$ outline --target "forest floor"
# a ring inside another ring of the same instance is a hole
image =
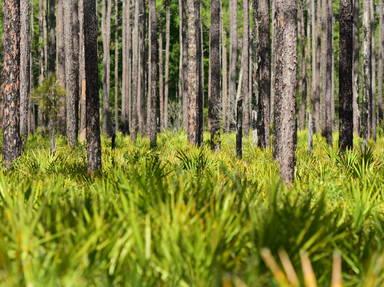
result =
[[[225,135],[222,151],[217,153],[188,146],[184,134],[163,133],[159,138],[159,148],[152,152],[146,140],[138,139],[136,144],[120,135],[117,139],[117,148],[112,150],[109,143],[103,139],[103,175],[97,178],[88,178],[86,174],[86,157],[84,145],[71,151],[60,138],[56,155],[49,155],[49,141],[34,135],[28,142],[24,154],[11,171],[0,170],[0,286],[275,286],[273,276],[260,257],[261,251],[266,246],[275,256],[279,250],[286,250],[301,279],[300,253],[305,250],[311,260],[320,286],[329,286],[332,272],[332,258],[336,249],[341,255],[344,281],[347,286],[384,286],[384,236],[384,136],[366,150],[357,149],[339,156],[336,149],[328,148],[322,139],[316,137],[313,154],[308,154],[306,147],[306,133],[300,133],[297,155],[296,182],[291,186],[284,186],[279,180],[279,174],[270,150],[263,151],[254,147],[246,139],[243,160],[237,160],[234,153],[235,140],[233,135]]]

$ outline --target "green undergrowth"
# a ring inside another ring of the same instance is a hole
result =
[[[296,268],[300,266],[300,252],[307,251],[321,286],[328,286],[331,277],[333,252],[337,249],[342,256],[345,286],[363,286],[371,276],[378,278],[376,286],[383,286],[384,271],[380,259],[384,253],[384,164],[384,137],[362,149],[357,141],[355,150],[340,155],[335,148],[329,148],[322,139],[316,137],[313,154],[307,151],[305,133],[300,133],[297,154],[296,182],[289,187],[282,184],[270,150],[263,151],[253,146],[250,139],[245,140],[244,159],[239,161],[234,154],[235,139],[233,135],[224,136],[222,152],[214,153],[207,148],[198,149],[187,145],[184,134],[163,133],[159,138],[159,147],[151,152],[147,139],[139,139],[134,145],[128,137],[118,136],[116,149],[112,150],[109,142],[103,138],[103,171],[101,177],[91,178],[87,177],[85,147],[81,145],[71,151],[62,139],[58,140],[57,152],[53,155],[49,153],[49,141],[37,135],[32,137],[26,145],[24,154],[10,171],[0,170],[0,286],[276,286],[260,255],[261,248],[267,247],[275,254],[282,249],[286,250]]]

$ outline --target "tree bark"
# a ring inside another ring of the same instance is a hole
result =
[[[150,139],[150,144],[151,148],[156,147],[157,143],[157,137],[158,125],[160,122],[159,92],[159,64],[158,45],[158,41],[157,32],[158,28],[156,10],[156,0],[149,0],[150,26],[150,48],[151,58],[150,81],[150,105],[149,110],[150,110],[148,122],[148,135]]]
[[[51,75],[55,73],[56,65],[56,36],[55,32],[56,22],[56,17],[55,13],[56,9],[56,0],[49,0],[48,3],[48,18],[47,16],[48,22],[48,43],[47,47],[48,47],[47,72],[50,76]]]
[[[20,64],[20,134],[25,140],[28,135],[29,104],[30,84],[30,54],[31,50],[30,31],[31,24],[30,23],[30,0],[21,0],[20,3]]]
[[[271,50],[270,33],[270,4],[269,0],[259,0],[257,10],[256,17],[258,32],[259,42],[257,46],[257,52],[258,62],[257,69],[258,91],[258,111],[257,124],[258,146],[264,148],[269,144],[270,111],[271,89],[271,55],[270,48]]]
[[[77,142],[78,126],[78,67],[76,67],[74,51],[74,38],[73,15],[74,5],[73,0],[64,1],[64,19],[65,51],[66,90],[66,109],[67,113],[66,120],[66,126],[67,136],[68,142],[71,147],[75,146]]]
[[[96,9],[96,0],[84,0],[84,7],[83,11],[87,11],[84,15],[84,35],[85,57],[86,89],[86,110],[87,136],[87,147],[88,173],[91,175],[101,171],[101,147],[100,136],[99,113],[99,99],[98,76],[98,62],[97,45],[98,25]]]
[[[229,78],[229,109],[225,122],[226,123],[225,130],[228,131],[234,128],[236,120],[235,116],[236,112],[236,92],[237,70],[238,39],[237,32],[237,0],[230,0],[230,55]]]
[[[340,125],[339,127],[340,131],[339,148],[343,151],[353,148],[353,78],[352,74],[353,66],[353,0],[340,0],[340,61],[339,70],[340,79],[339,90],[339,109]]]
[[[65,89],[66,81],[65,74],[66,76],[65,67],[65,49],[64,26],[64,9],[63,4],[64,0],[58,0],[57,4],[57,8],[56,29],[56,77],[60,85]],[[60,107],[58,117],[58,124],[60,134],[65,134],[66,130],[66,100],[64,96],[60,100]]]
[[[102,21],[103,55],[103,109],[103,132],[109,137],[111,137],[113,132],[112,129],[112,118],[110,104],[110,53],[111,31],[111,20],[112,0],[103,0]]]
[[[354,0],[353,19],[353,127],[356,134],[360,134],[360,117],[358,101],[359,99],[359,86],[360,78],[359,71],[360,49],[359,24],[359,9],[360,5],[359,0]]]
[[[384,26],[383,28],[384,22],[384,1],[381,0],[378,6],[377,7],[378,11],[379,23],[379,35],[378,44],[379,42],[378,58],[379,62],[378,63],[378,93],[377,97],[378,105],[378,123],[380,124],[382,121],[384,117],[383,94],[383,84],[384,78],[383,80],[384,66]]]
[[[3,154],[4,164],[6,168],[11,168],[13,161],[21,155],[20,119],[20,35],[20,1],[14,0],[5,0],[3,4],[3,27],[4,31],[3,38],[3,76],[2,74],[3,82],[4,114],[3,117]]]
[[[364,89],[360,103],[360,112],[361,120],[360,125],[361,131],[360,135],[366,142],[370,136],[370,103],[372,96],[372,40],[371,17],[371,0],[362,1],[364,5],[363,14],[363,33],[364,37],[363,42],[363,64],[364,70],[363,74],[364,84]]]
[[[85,143],[86,137],[86,89],[85,68],[85,59],[84,36],[84,15],[83,6],[84,8],[83,0],[79,0],[79,78],[80,100],[80,141]]]
[[[281,176],[285,182],[292,182],[294,178],[296,139],[296,127],[295,114],[296,106],[295,99],[296,77],[296,65],[297,59],[296,55],[297,27],[297,13],[295,0],[276,0],[275,4],[276,10],[275,14],[276,44],[276,54],[275,73],[276,73],[274,85],[275,89],[275,109],[274,116],[276,136],[275,149],[275,156],[279,163]]]
[[[333,127],[332,120],[332,91],[333,93],[332,84],[332,78],[333,68],[332,55],[333,51],[332,46],[332,23],[333,19],[332,6],[332,0],[325,0],[326,8],[325,6],[326,12],[326,29],[325,33],[326,37],[325,48],[326,53],[325,82],[325,111],[324,130],[323,134],[327,141],[328,145],[332,146],[332,141],[333,143],[332,136]]]
[[[168,128],[169,115],[168,117],[169,95],[169,86],[170,78],[169,80],[170,58],[170,38],[171,32],[170,34],[171,18],[171,12],[170,1],[168,0],[166,2],[166,23],[165,44],[166,42],[165,49],[165,66],[164,87],[164,105],[163,123],[164,130]]]
[[[200,20],[200,0],[187,0],[188,22],[188,30],[187,34],[188,38],[188,139],[190,143],[199,146],[202,144],[202,129],[201,114],[202,104],[201,85],[200,81],[201,65]]]
[[[210,40],[210,95],[208,103],[208,112],[209,128],[211,135],[211,149],[216,151],[220,149],[221,139],[220,140],[221,109],[222,111],[221,104],[220,79],[221,75],[220,46],[221,12],[221,5],[220,0],[211,0],[211,17]]]
[[[249,50],[249,39],[250,35],[249,22],[249,0],[243,0],[243,31],[242,58],[241,63],[243,71],[242,85],[241,87],[242,91],[243,103],[243,132],[245,135],[249,135],[250,121],[249,107],[250,105],[249,72],[250,55]]]
[[[120,58],[119,48],[119,0],[115,0],[115,45],[114,49],[115,55],[114,79],[115,96],[114,103],[114,126],[115,134],[119,129],[119,101],[120,97],[119,76],[119,56]]]
[[[139,4],[140,0],[135,0],[134,22],[133,35],[132,44],[133,48],[132,57],[133,61],[132,66],[132,76],[133,74],[132,83],[131,116],[131,125],[130,132],[131,138],[134,142],[136,140],[138,129],[138,110],[137,106],[138,100],[138,93],[139,71]]]

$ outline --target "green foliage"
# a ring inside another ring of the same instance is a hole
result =
[[[50,117],[56,117],[60,109],[60,103],[62,102],[59,100],[65,96],[65,91],[63,87],[61,87],[55,76],[51,75],[42,82],[32,93],[32,100],[36,102],[39,106],[39,107],[42,112]]]
[[[154,151],[149,148],[149,141],[140,137],[135,145],[126,137],[118,136],[114,151],[103,138],[103,173],[101,177],[89,178],[86,171],[84,146],[69,150],[63,138],[59,138],[56,154],[48,154],[49,142],[39,135],[32,136],[26,144],[25,153],[10,172],[0,169],[0,286],[222,286],[233,282],[231,286],[276,286],[272,275],[261,259],[260,251],[267,246],[275,256],[282,249],[286,250],[296,270],[300,270],[300,253],[306,251],[312,261],[320,286],[328,285],[331,277],[333,252],[337,249],[342,257],[344,279],[348,286],[359,286],[371,278],[378,278],[375,284],[368,286],[379,286],[384,273],[376,264],[384,254],[382,239],[384,235],[383,194],[384,171],[380,159],[384,151],[384,142],[382,138],[368,149],[352,151],[340,156],[336,150],[328,148],[322,139],[315,137],[315,149],[311,156],[306,152],[304,132],[299,135],[297,180],[292,187],[284,186],[280,181],[270,150],[263,151],[251,146],[250,139],[246,139],[243,161],[236,159],[233,149],[234,136],[224,136],[222,152],[214,153],[205,148],[199,149],[186,145],[184,134],[160,134],[158,150]]]

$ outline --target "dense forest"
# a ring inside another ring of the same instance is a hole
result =
[[[1,86],[0,109],[2,158],[0,166],[0,286],[307,286],[384,286],[384,138],[383,134],[384,110],[384,2],[379,0],[5,0],[0,2],[0,52]]]

